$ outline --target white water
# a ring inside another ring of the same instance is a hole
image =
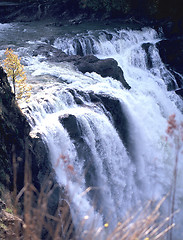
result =
[[[70,197],[73,217],[76,225],[86,216],[90,215],[89,222],[95,221],[97,227],[107,221],[110,225],[114,225],[119,221],[126,211],[150,199],[159,200],[170,191],[173,175],[173,170],[175,159],[175,150],[165,140],[168,116],[175,113],[178,123],[183,119],[180,109],[182,102],[174,92],[168,92],[166,84],[173,78],[161,61],[155,44],[160,38],[154,30],[147,28],[138,31],[133,30],[103,31],[90,31],[84,34],[76,34],[74,38],[69,36],[58,37],[54,42],[54,46],[61,49],[70,54],[77,54],[75,42],[79,42],[83,50],[83,54],[89,54],[93,53],[100,58],[112,57],[117,60],[124,72],[124,77],[132,89],[128,90],[124,89],[120,82],[109,77],[103,78],[95,73],[80,74],[72,65],[65,63],[49,63],[41,56],[35,57],[23,56],[27,64],[26,68],[33,82],[39,81],[35,86],[35,91],[29,104],[29,112],[28,117],[32,125],[33,131],[40,131],[50,150],[50,158],[57,175],[58,182],[66,188]],[[128,120],[130,145],[127,150],[113,125],[112,116],[100,105],[92,103],[88,94],[91,90],[96,94],[104,94],[119,99],[124,113]],[[84,144],[88,151],[83,157],[78,155],[76,147],[77,143],[72,139],[60,123],[59,118],[66,114],[71,114],[75,116],[82,132],[82,137]],[[182,180],[182,155],[180,155],[176,200],[176,208],[183,208],[182,198],[183,194]],[[90,171],[91,163],[92,169],[90,174],[94,174],[93,178],[96,196],[101,197],[94,204],[91,200],[91,194],[82,194],[88,186],[86,178],[86,171]],[[75,89],[86,93],[86,97],[78,93],[78,98],[84,102],[78,106],[68,89]],[[142,47],[142,43],[151,43],[150,49],[152,65],[149,69],[147,62],[147,54]],[[181,212],[176,219],[178,226],[183,220],[183,213]],[[173,239],[180,239],[181,232],[180,227],[177,231],[179,237]],[[31,48],[33,42],[28,40],[27,44]],[[17,49],[22,53],[28,49]],[[168,215],[168,203],[165,207]],[[39,43],[39,39],[36,39],[35,44]]]
[[[12,24],[5,23],[5,24],[0,23],[0,32],[2,32],[6,30],[8,28],[12,27]]]
[[[93,48],[89,45],[90,53],[95,53],[100,58],[112,57],[116,59],[123,70],[124,74],[126,80],[132,88],[130,91],[122,90],[120,87],[110,83],[103,86],[102,83],[90,86],[89,89],[98,92],[104,92],[120,99],[124,106],[128,117],[133,149],[133,161],[135,161],[135,170],[137,179],[141,186],[140,188],[135,188],[135,193],[143,199],[159,199],[170,190],[173,175],[172,175],[175,159],[176,152],[174,148],[169,146],[163,138],[166,134],[168,116],[175,113],[178,122],[182,121],[182,114],[176,106],[182,106],[179,99],[174,92],[167,92],[167,85],[170,79],[175,80],[162,63],[157,50],[154,44],[160,39],[153,29],[144,29],[140,31],[123,30],[119,31],[110,40],[107,40],[106,34],[99,35],[98,39],[92,36]],[[147,68],[147,55],[141,44],[149,42],[152,44],[150,48],[152,64],[151,70]],[[66,53],[76,53],[75,49],[70,48],[65,46],[65,42],[57,39],[54,45],[63,50],[67,49]],[[183,188],[178,184],[177,198],[180,205],[175,208],[182,208],[181,200],[183,192]],[[182,155],[179,158],[180,163],[179,170],[179,183],[182,181],[180,177],[182,173],[181,165]],[[81,45],[87,48],[88,40],[84,42],[82,38]],[[180,213],[177,222],[183,222],[182,213]]]

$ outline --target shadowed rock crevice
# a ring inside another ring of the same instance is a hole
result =
[[[69,135],[73,142],[77,152],[78,160],[82,162],[85,173],[86,188],[88,187],[92,189],[89,193],[89,197],[90,195],[91,199],[95,199],[95,203],[100,211],[101,208],[100,203],[100,198],[99,196],[100,194],[98,190],[96,192],[96,189],[98,185],[98,177],[93,154],[90,147],[86,141],[79,122],[75,116],[71,114],[65,114],[67,115],[60,116],[59,119],[60,122],[67,131]],[[97,198],[95,198],[97,193]]]
[[[160,56],[162,60],[165,65],[174,76],[176,80],[177,84],[179,88],[183,88],[183,80],[180,74],[183,74],[183,43],[182,38],[172,38],[170,39],[162,40],[156,44],[159,50]]]

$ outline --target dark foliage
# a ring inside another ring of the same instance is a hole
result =
[[[26,0],[26,4],[31,3],[47,5],[51,6],[52,5],[57,7],[61,12],[66,10],[72,13],[77,13],[83,11],[83,10],[87,12],[94,13],[98,13],[101,15],[106,14],[110,17],[117,17],[132,16],[140,18],[144,18],[161,20],[163,19],[178,20],[183,19],[183,6],[181,0],[150,0]],[[24,0],[11,0],[10,2],[16,3],[20,3],[24,4],[25,2]]]

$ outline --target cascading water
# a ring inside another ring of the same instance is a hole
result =
[[[167,127],[167,118],[175,112],[177,121],[182,121],[181,105],[183,101],[172,91],[167,91],[167,87],[177,86],[174,78],[161,61],[155,44],[160,40],[158,34],[153,29],[145,28],[140,30],[98,30],[75,34],[71,36],[67,35],[55,37],[53,46],[60,49],[68,54],[94,54],[101,59],[111,57],[117,60],[119,65],[123,69],[125,79],[132,88],[126,91],[120,82],[110,77],[104,78],[95,73],[89,73],[83,74],[78,71],[70,64],[49,62],[42,56],[32,57],[23,56],[23,58],[27,65],[27,71],[35,85],[35,91],[28,106],[22,106],[32,126],[33,131],[39,131],[50,150],[50,159],[56,172],[58,182],[67,189],[70,198],[73,220],[76,225],[84,216],[89,215],[91,222],[95,221],[97,227],[102,225],[107,221],[111,225],[115,226],[128,210],[150,199],[159,200],[170,191],[173,175],[173,170],[175,159],[175,150],[164,139]],[[183,194],[183,189],[181,185],[182,177],[182,169],[179,165],[179,171],[176,200],[176,208],[183,208],[182,198]],[[113,102],[113,107],[120,120],[116,124],[114,113],[107,107],[109,102]],[[26,53],[31,49],[33,41],[26,43]],[[180,239],[181,232],[179,227],[176,234],[174,239]],[[176,218],[177,223],[181,223],[183,218],[181,213]],[[25,48],[18,48],[19,53],[25,56]],[[83,194],[86,189],[91,186],[91,191]],[[42,38],[42,43],[46,44],[46,40]],[[34,44],[38,44],[37,38]]]

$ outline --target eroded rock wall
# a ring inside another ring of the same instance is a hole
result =
[[[0,154],[0,185],[12,191],[15,184],[13,178],[16,170],[16,181],[17,193],[24,187],[25,163],[25,158],[29,163],[29,165],[32,177],[32,181],[35,187],[39,190],[41,189],[41,185],[44,184],[45,180],[48,176],[53,183],[53,185],[56,183],[54,173],[50,162],[48,156],[48,151],[47,147],[42,140],[40,136],[36,135],[33,139],[29,134],[31,130],[30,126],[26,118],[21,111],[16,102],[10,86],[5,72],[1,66],[0,69],[0,147],[1,145]],[[54,212],[58,203],[58,195],[59,190],[57,190],[54,197],[55,199],[55,206],[52,206],[52,212]],[[17,162],[13,164],[13,159]]]

